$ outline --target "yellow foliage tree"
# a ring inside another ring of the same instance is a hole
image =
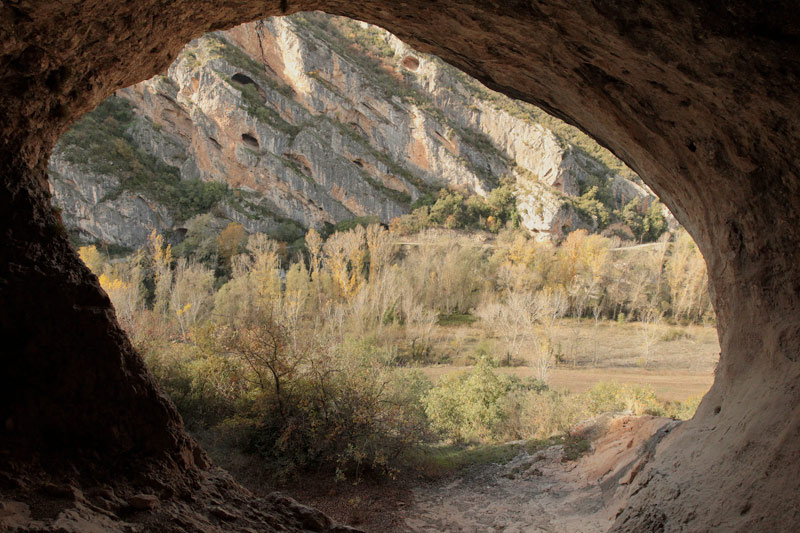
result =
[[[90,246],[83,246],[78,249],[79,257],[95,275],[100,275],[105,264],[105,260],[94,244]]]
[[[226,228],[221,231],[217,239],[218,252],[221,260],[226,264],[230,264],[232,258],[240,252],[242,247],[246,240],[246,232],[244,228],[241,224],[234,222],[230,222]]]

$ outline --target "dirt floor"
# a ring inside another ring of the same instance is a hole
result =
[[[393,482],[364,480],[357,484],[345,481],[335,481],[331,475],[309,476],[293,480],[286,486],[257,477],[252,457],[240,456],[224,465],[238,480],[260,497],[276,490],[288,493],[294,498],[321,510],[336,520],[371,533],[497,532],[514,533],[589,533],[606,531],[626,496],[626,490],[640,469],[657,439],[681,424],[669,419],[646,416],[641,417],[605,414],[583,423],[573,431],[591,441],[590,451],[576,460],[565,460],[563,445],[533,450],[520,440],[518,454],[508,462],[481,464],[433,480],[407,478]]]

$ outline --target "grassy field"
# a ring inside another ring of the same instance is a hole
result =
[[[649,354],[645,356],[645,342],[642,324],[601,321],[596,325],[592,319],[565,319],[553,329],[554,345],[561,361],[550,370],[549,385],[555,389],[582,392],[601,381],[614,381],[625,384],[649,385],[662,400],[673,401],[702,396],[710,387],[719,355],[719,347],[716,329],[712,327],[658,324],[650,334]],[[433,335],[434,352],[445,354],[446,364],[426,366],[421,370],[434,381],[450,373],[466,370],[481,353],[498,354],[505,353],[505,345],[500,338],[489,336],[479,322],[437,327]],[[535,376],[534,368],[526,366],[524,359],[516,359],[511,366],[500,367],[496,371],[523,377]]]

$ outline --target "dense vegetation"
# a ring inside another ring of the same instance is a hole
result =
[[[108,262],[94,246],[79,251],[114,302],[119,319],[192,430],[211,433],[230,449],[260,455],[266,470],[282,475],[319,468],[341,478],[380,472],[392,476],[424,455],[418,450],[441,442],[466,443],[542,438],[565,432],[575,422],[602,411],[625,409],[687,417],[692,405],[663,405],[649,389],[603,384],[582,395],[566,395],[547,388],[548,371],[559,361],[560,351],[552,340],[552,327],[567,316],[641,321],[643,331],[661,319],[679,322],[711,320],[703,262],[689,236],[681,232],[671,242],[618,250],[619,242],[577,230],[561,246],[538,242],[508,224],[489,245],[419,234],[420,244],[399,245],[396,234],[374,224],[333,233],[325,240],[313,229],[306,234],[303,248],[292,253],[287,246],[260,234],[249,235],[234,222],[219,230],[194,231],[175,249],[154,233],[148,246],[123,261]],[[447,361],[450,355],[438,352],[430,337],[436,324],[476,319],[489,336],[499,339],[494,352],[483,350],[470,355],[474,370],[432,382],[418,370],[421,365]],[[535,368],[537,380],[500,376],[494,366],[519,363]]]
[[[392,231],[399,234],[407,235],[431,228],[464,229],[481,229],[496,232],[507,226],[519,228],[520,218],[516,206],[515,188],[512,181],[506,180],[486,197],[442,189],[436,199],[429,193],[422,196],[412,205],[413,210],[410,214],[394,219],[391,224]]]
[[[498,109],[552,129],[565,147],[595,159],[577,197],[561,197],[591,230],[605,230],[611,238],[573,230],[560,245],[536,241],[520,228],[516,182],[492,175],[481,158],[507,161],[488,137],[448,118],[410,74],[388,68],[398,59],[384,32],[352,21],[305,13],[294,18],[299,29],[319,37],[360,70],[389,101],[411,104],[437,120],[450,137],[473,148],[478,158],[465,164],[495,188],[485,197],[452,190],[437,191],[369,143],[360,129],[330,117],[313,117],[418,189],[419,198],[386,187],[365,173],[363,179],[384,197],[412,209],[385,228],[373,217],[361,217],[307,232],[261,205],[252,194],[218,184],[180,179],[179,171],[135,147],[132,136],[138,126],[130,103],[111,97],[69,131],[62,141],[66,160],[120,178],[119,190],[140,191],[169,208],[187,232],[182,237],[153,235],[145,248],[113,262],[93,245],[79,251],[113,301],[118,318],[193,432],[231,452],[259,457],[264,470],[281,477],[308,470],[356,480],[369,473],[393,477],[406,467],[430,468],[430,457],[449,457],[443,450],[522,439],[566,442],[570,458],[586,447],[562,437],[579,420],[610,410],[689,417],[697,402],[665,404],[648,388],[602,383],[582,394],[569,394],[549,388],[550,369],[566,360],[553,332],[563,320],[635,321],[641,331],[641,365],[647,368],[656,323],[713,322],[702,258],[685,231],[663,238],[667,225],[660,205],[618,201],[611,188],[614,173],[629,173],[619,161],[575,130],[529,106],[487,92],[476,82],[464,82],[470,91]],[[220,57],[263,83],[260,87],[241,77],[224,79],[241,93],[246,112],[292,138],[308,123],[290,124],[265,102],[265,90],[292,97],[292,89],[267,75],[262,65],[214,33],[207,42],[207,57]],[[456,340],[446,349],[432,338],[435,329],[476,323],[489,342],[465,351]],[[229,207],[252,219],[274,219],[277,229],[270,235],[247,233],[242,225],[227,222],[216,207]],[[456,362],[470,368],[432,381],[421,368]],[[535,378],[501,374],[498,366],[530,367]],[[313,70],[306,74],[331,92],[338,89]],[[200,49],[187,48],[182,57],[195,62]],[[297,164],[283,157],[284,164],[305,176]],[[245,149],[260,157],[267,154],[256,145]],[[653,242],[645,247],[629,246],[635,242]]]

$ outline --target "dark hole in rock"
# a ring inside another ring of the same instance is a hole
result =
[[[406,68],[413,71],[417,71],[420,65],[419,61],[416,57],[410,56],[406,56],[402,61],[402,65]]]
[[[359,159],[352,160],[352,162],[359,167],[362,168],[364,167],[364,163],[363,161]]]
[[[212,137],[208,137],[209,141],[218,149],[221,149],[222,147],[220,143],[214,138]]]
[[[258,148],[260,147],[258,140],[252,135],[247,133],[243,133],[242,136],[242,141],[246,144],[253,147]]]
[[[253,79],[241,73],[237,73],[232,76],[232,81],[245,85],[248,84],[256,85]]]

